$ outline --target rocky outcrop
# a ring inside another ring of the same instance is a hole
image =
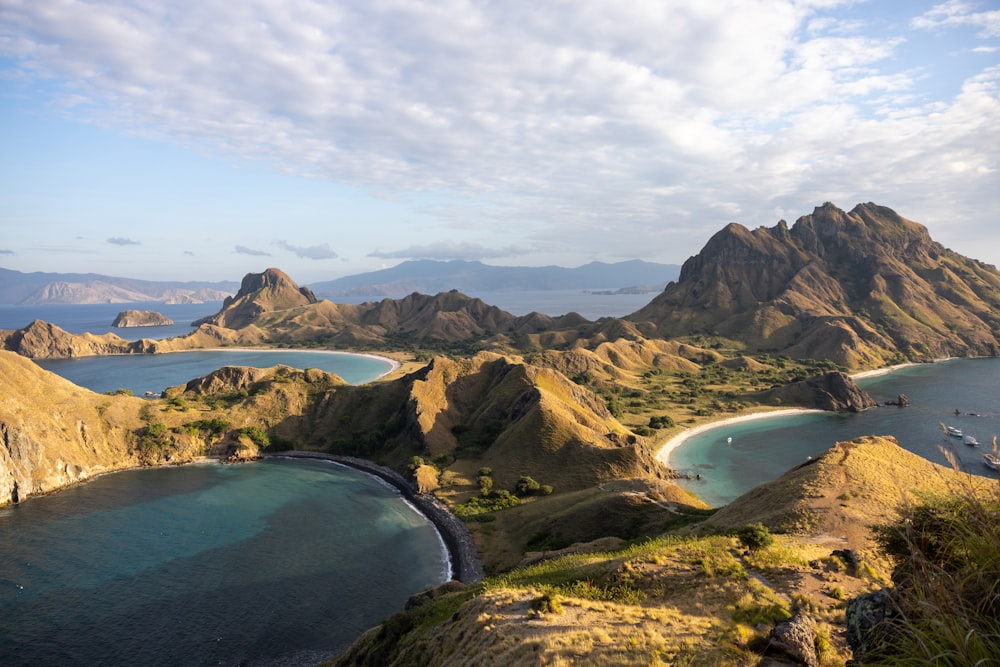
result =
[[[121,328],[138,327],[163,326],[169,326],[175,324],[172,320],[157,312],[149,310],[142,311],[136,310],[127,310],[119,312],[112,324],[113,327]]]
[[[858,386],[851,377],[841,372],[830,372],[768,391],[763,395],[765,400],[787,404],[803,405],[827,411],[837,411],[858,412],[878,406],[878,402]]]
[[[781,351],[791,357],[830,359],[850,368],[880,366],[902,356],[913,360],[952,356],[990,356],[1000,353],[1000,274],[995,267],[956,254],[932,240],[924,227],[874,203],[860,204],[848,213],[828,203],[789,226],[782,220],[775,227],[750,230],[733,222],[711,238],[701,252],[684,263],[678,282],[672,283],[647,306],[628,317],[648,336],[674,337],[695,334],[719,335],[745,342],[750,350]]]

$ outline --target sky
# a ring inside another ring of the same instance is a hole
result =
[[[555,0],[0,0],[0,267],[25,272],[83,272],[155,280],[232,280],[276,266],[302,284],[388,267],[409,259],[478,260],[494,265],[565,266],[636,259],[680,265],[730,221],[752,228],[794,220],[828,201],[846,210],[870,200],[926,226],[935,240],[965,255],[1000,265],[1000,0],[735,0],[689,1]]]

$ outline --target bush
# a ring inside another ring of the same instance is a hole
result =
[[[666,415],[661,415],[650,417],[648,427],[655,429],[671,428],[675,426],[674,420],[670,417]]]
[[[240,430],[241,435],[245,436],[255,443],[258,447],[265,448],[270,445],[270,438],[265,430],[256,426],[248,426]]]
[[[515,492],[520,496],[527,496],[539,491],[542,486],[535,480],[527,475],[520,477],[515,486]]]
[[[738,531],[737,536],[743,546],[751,551],[756,551],[769,546],[775,541],[769,530],[762,523],[754,523],[746,526]]]

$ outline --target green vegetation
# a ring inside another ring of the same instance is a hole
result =
[[[240,435],[248,438],[256,445],[261,448],[267,448],[271,443],[270,437],[265,429],[257,426],[248,426],[240,429]]]
[[[895,612],[875,630],[877,641],[868,654],[872,663],[960,665],[992,665],[1000,654],[1000,483],[993,481],[986,493],[970,488],[949,497],[928,497],[922,504],[906,509],[900,522],[881,526],[876,530],[877,543],[897,563],[893,579],[897,584],[890,592]]]
[[[746,526],[737,532],[737,536],[743,546],[752,551],[757,551],[773,544],[774,538],[766,527],[760,523],[754,523]]]

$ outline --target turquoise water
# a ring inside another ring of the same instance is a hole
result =
[[[189,380],[206,375],[223,366],[247,366],[265,368],[280,364],[302,369],[313,368],[335,373],[349,383],[358,384],[370,381],[392,369],[392,362],[386,359],[355,354],[332,352],[269,350],[205,350],[151,355],[129,355],[37,360],[38,365],[96,393],[104,393],[122,388],[128,389],[138,396],[150,391],[157,394],[168,387],[186,384]]]
[[[361,633],[401,608],[410,595],[446,580],[449,566],[437,531],[390,487],[374,478],[326,461],[269,460],[245,465],[210,464],[120,472],[0,511],[0,665],[205,665],[312,664],[343,649]]]
[[[986,359],[962,359],[907,367],[886,375],[859,380],[859,384],[882,404],[905,393],[912,403],[906,408],[884,406],[861,413],[822,413],[771,417],[713,429],[692,437],[670,455],[670,466],[685,474],[701,475],[701,479],[681,480],[682,485],[713,506],[727,504],[753,487],[776,478],[790,468],[824,451],[837,442],[865,435],[893,435],[902,447],[936,463],[949,465],[942,448],[954,454],[962,469],[975,474],[997,476],[982,464],[981,453],[989,450],[992,439],[1000,433],[1000,359]],[[941,424],[955,426],[976,437],[981,444],[973,448],[942,434]]]

